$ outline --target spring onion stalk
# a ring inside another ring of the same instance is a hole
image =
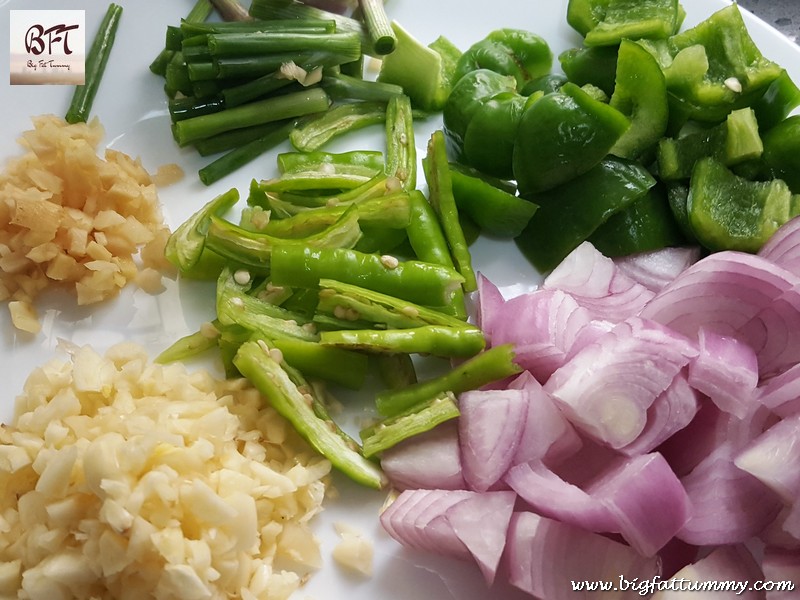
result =
[[[244,82],[238,85],[229,86],[224,88],[221,93],[227,107],[231,108],[237,106],[265,97],[292,84],[292,80],[287,78],[282,75],[280,69]]]
[[[377,489],[383,489],[388,483],[379,466],[363,456],[356,444],[341,434],[337,425],[331,420],[320,417],[314,410],[315,402],[309,386],[295,383],[265,343],[252,341],[244,344],[239,348],[233,362],[238,369],[264,396],[274,409],[290,422],[301,436],[313,447],[330,461],[332,465],[360,484]]]
[[[233,22],[248,21],[253,20],[248,11],[248,10],[241,5],[238,0],[210,0],[221,17],[226,21]]]
[[[459,416],[460,412],[454,395],[450,392],[445,392],[434,397],[430,401],[414,407],[395,416],[385,419],[374,425],[361,430],[360,435],[362,442],[362,453],[368,458],[378,455],[402,441],[430,430],[440,424]]]
[[[85,83],[76,87],[65,117],[68,123],[86,122],[98,89],[115,40],[116,33],[123,10],[121,6],[113,3],[108,6],[85,60]]]
[[[188,119],[173,124],[173,131],[180,146],[185,146],[195,141],[228,131],[324,111],[329,107],[329,98],[322,89],[314,88],[298,92],[270,98],[211,114]]]
[[[256,126],[240,129],[236,129],[196,141],[192,144],[201,156],[206,156],[229,151],[263,137],[282,127],[287,123],[295,121],[292,119],[286,119]]]
[[[403,94],[403,88],[398,85],[364,79],[343,73],[324,75],[321,84],[331,97],[335,99],[344,99],[387,102],[391,99]]]
[[[371,40],[373,48],[378,55],[387,55],[394,51],[397,41],[397,37],[391,26],[390,22],[385,11],[383,0],[359,0],[360,8],[366,27],[367,32]]]
[[[358,33],[362,42],[362,52],[370,56],[379,57],[373,46],[372,42],[362,22],[356,19],[314,7],[303,3],[297,0],[253,0],[249,9],[250,15],[257,19],[269,20],[276,19],[308,19],[331,20],[335,22],[337,31]]]
[[[193,117],[220,111],[225,108],[224,100],[218,97],[200,99],[188,96],[182,96],[168,99],[168,108],[171,120],[174,122]]]
[[[352,60],[357,59],[360,54],[360,42],[356,33],[345,33],[317,34],[275,31],[271,32],[225,33],[207,35],[207,48],[213,57],[229,57],[320,50],[339,53],[346,56],[352,56]]]
[[[263,32],[277,31],[287,32],[320,33],[318,34],[332,33],[336,31],[335,21],[329,20],[312,19],[306,20],[274,20],[266,21],[262,20],[246,22],[220,22],[206,23],[192,22],[187,19],[181,22],[180,29],[184,38],[202,34]]]
[[[204,22],[210,15],[213,10],[213,6],[209,0],[197,0],[193,7],[189,12],[184,21],[188,23],[197,23]],[[149,66],[150,71],[158,75],[165,76],[167,66],[173,57],[174,51],[164,48]]]
[[[330,50],[326,49],[278,52],[261,55],[237,56],[223,56],[214,58],[212,62],[197,62],[187,64],[190,76],[193,80],[228,79],[245,79],[269,74],[280,69],[283,64],[293,62],[299,65],[313,65],[321,67],[331,67],[354,60],[355,55],[353,51],[349,50],[340,51],[334,48]]]
[[[221,179],[244,165],[249,163],[286,140],[290,132],[294,128],[296,121],[290,119],[265,135],[231,150],[227,153],[200,169],[198,173],[202,183],[209,185]]]

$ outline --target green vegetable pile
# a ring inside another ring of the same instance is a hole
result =
[[[732,249],[755,252],[781,224],[800,213],[800,188],[797,184],[798,116],[788,116],[800,103],[800,91],[780,66],[763,57],[748,33],[738,8],[734,3],[690,29],[680,32],[685,13],[677,0],[569,0],[567,22],[584,37],[584,45],[564,51],[558,58],[563,74],[552,69],[553,58],[546,42],[536,34],[510,29],[496,31],[466,50],[457,65],[453,89],[444,108],[444,128],[453,158],[485,174],[516,182],[519,196],[539,206],[515,242],[540,272],[548,272],[581,242],[588,240],[609,257],[695,242],[710,251]]]
[[[164,73],[176,140],[203,153],[228,152],[199,173],[207,184],[288,137],[295,149],[277,155],[277,177],[252,181],[237,221],[228,216],[241,198],[234,188],[211,200],[171,235],[166,255],[184,277],[216,280],[216,319],[162,352],[161,361],[183,360],[216,348],[229,376],[247,376],[313,446],[353,480],[377,489],[387,484],[378,463],[384,449],[459,415],[456,395],[518,373],[511,346],[487,347],[482,330],[468,322],[468,295],[479,286],[468,247],[479,233],[514,240],[538,270],[546,273],[586,239],[609,257],[695,242],[711,251],[731,248],[756,251],[775,229],[800,211],[797,117],[788,116],[800,103],[800,92],[783,69],[763,57],[753,43],[734,4],[693,28],[680,32],[685,14],[677,0],[569,0],[568,22],[584,36],[584,44],[559,55],[560,73],[548,43],[532,31],[497,29],[462,53],[443,36],[426,47],[395,22],[383,25],[331,15],[285,12],[309,8],[288,0],[254,0],[250,10],[254,21],[208,25],[203,14],[190,16],[170,31],[164,59],[151,67]],[[376,394],[377,422],[361,430],[359,441],[343,431],[332,417],[330,385],[361,390],[373,375],[381,382]],[[331,153],[323,148],[333,137],[379,122],[385,129],[385,149]],[[444,127],[431,135],[421,165],[426,187],[418,186],[414,120],[441,109]],[[443,375],[417,380],[415,356],[440,357]],[[377,82],[363,79],[363,56],[376,53],[379,41],[385,52]],[[294,80],[279,70],[288,59],[300,72]]]

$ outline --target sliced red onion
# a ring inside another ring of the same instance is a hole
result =
[[[607,506],[579,487],[565,481],[541,463],[531,462],[513,466],[506,475],[505,480],[514,491],[538,514],[580,527],[588,531],[601,532],[618,532],[618,523]]]
[[[517,497],[511,490],[476,494],[450,507],[446,513],[446,518],[456,535],[468,549],[478,565],[487,583],[491,585],[494,580],[506,543],[507,531]]]
[[[393,486],[399,490],[420,488],[453,490],[466,488],[462,470],[457,419],[443,423],[431,430],[404,441],[385,451],[381,458],[381,466]]]
[[[592,320],[579,331],[574,340],[566,357],[566,361],[568,361],[585,347],[595,342],[603,335],[611,331],[615,324],[610,321],[602,320]]]
[[[513,467],[506,476],[507,483],[539,514],[595,532],[618,532],[638,553],[652,557],[680,530],[689,518],[688,498],[680,482],[661,455],[653,453],[619,460],[584,489],[566,482],[540,463],[528,463]]]
[[[528,512],[517,512],[512,517],[508,534],[507,549],[504,560],[508,567],[511,584],[541,600],[573,600],[577,597],[585,599],[608,597],[608,591],[573,591],[572,582],[619,582],[621,577],[628,581],[641,581],[650,579],[659,573],[658,559],[641,556],[628,546],[597,534]]]
[[[800,553],[768,548],[764,553],[761,563],[764,579],[770,586],[767,590],[767,600],[796,600],[800,586]]]
[[[589,484],[596,478],[598,473],[604,472],[611,468],[624,456],[619,452],[596,442],[586,436],[580,436],[582,444],[579,450],[570,456],[551,467],[554,472],[563,480],[582,488]]]
[[[491,344],[494,316],[501,312],[501,308],[505,302],[504,298],[498,287],[491,282],[488,278],[481,273],[477,273],[477,277],[476,312],[475,310],[476,324],[483,332],[488,344]]]
[[[526,421],[529,401],[528,391],[520,389],[507,390],[475,390],[463,393],[459,397],[460,416],[458,420],[463,476],[469,488],[478,491],[486,491],[499,481],[511,465],[517,450]]]
[[[681,479],[692,506],[691,518],[677,536],[685,542],[696,545],[736,544],[744,542],[761,531],[776,517],[782,506],[780,498],[759,480],[737,467],[732,460],[737,451],[727,442],[720,445],[705,458],[687,475]]]
[[[774,520],[769,524],[759,533],[758,538],[767,548],[773,548],[777,550],[800,552],[800,536],[794,536],[787,532],[785,526],[790,517],[794,517],[795,513],[792,506],[785,506]]]
[[[757,388],[755,396],[757,401],[779,416],[784,417],[793,415],[800,411],[800,363],[784,372],[768,379]]]
[[[735,454],[776,421],[776,417],[763,407],[756,404],[745,418],[741,419],[722,411],[707,398],[703,397],[700,402],[700,407],[695,417],[688,426],[674,434],[657,448],[663,454],[674,470],[680,477],[690,472],[721,445],[727,444]]]
[[[676,573],[671,581],[663,580],[657,585],[658,592],[654,597],[673,600],[686,596],[689,590],[694,590],[691,586],[693,582],[706,582],[719,585],[730,585],[730,589],[714,589],[693,591],[688,594],[694,598],[705,598],[712,600],[722,598],[745,598],[749,600],[764,600],[764,590],[759,590],[753,586],[754,581],[764,581],[764,575],[750,551],[743,544],[733,546],[721,546],[712,550],[708,555],[685,567]]]
[[[690,514],[689,499],[681,483],[675,475],[664,458],[657,452],[624,459],[587,488],[589,495],[607,507],[616,524],[615,530],[620,532],[624,539],[639,553],[645,556],[653,556],[673,538],[688,521]]]
[[[657,292],[661,290],[687,268],[699,260],[702,251],[699,246],[688,246],[686,247],[671,247],[615,258],[614,261],[620,271],[635,281],[643,285],[652,291]]]
[[[673,537],[658,553],[662,565],[661,575],[663,579],[672,578],[678,571],[697,560],[700,549],[699,547],[689,544],[675,537]]]
[[[572,423],[587,434],[613,448],[620,448],[632,442],[644,430],[648,408],[670,384],[679,371],[698,353],[695,344],[658,323],[639,318],[632,318],[616,325],[611,331],[585,347],[552,375],[544,387]]]
[[[492,345],[511,343],[516,345],[515,351],[517,364],[530,371],[539,381],[545,381],[555,369],[563,363],[578,333],[591,320],[588,311],[578,305],[574,298],[564,292],[547,290],[537,290],[507,300],[491,318],[491,331]]]
[[[798,277],[762,257],[735,251],[723,251],[706,256],[685,270],[651,300],[641,311],[640,316],[662,323],[689,337],[694,337],[701,326],[724,335],[733,335],[751,319],[789,288],[798,283]]]
[[[446,522],[435,527],[429,526],[432,521],[445,514],[448,507],[468,497],[471,493],[466,491],[432,490],[405,490],[380,514],[380,522],[388,534],[404,546],[415,549],[434,549],[438,553],[460,559],[468,559],[471,555]]]
[[[741,327],[737,335],[747,342],[755,351],[758,357],[759,373],[764,378],[781,372],[800,362],[800,338],[797,334],[800,329],[800,285],[795,285],[776,298],[767,306]]]
[[[543,389],[541,384],[529,372],[525,371],[508,384],[509,389],[522,389],[527,392],[529,401],[526,418],[519,445],[512,460],[512,465],[532,461],[541,461],[548,465],[558,464],[579,450],[583,442],[573,427],[558,409],[550,397]]]
[[[698,331],[698,339],[699,355],[690,362],[688,372],[688,381],[690,385],[707,396],[722,410],[742,419],[747,415],[754,401],[754,393],[758,380],[758,361],[754,349],[733,337],[720,335],[702,326]]]
[[[566,257],[545,279],[542,285],[543,289],[561,290],[572,295],[580,305],[588,309],[593,318],[618,322],[638,313],[647,302],[654,296],[654,292],[630,278],[619,270],[612,259],[607,257],[600,252],[589,242],[583,242]]]
[[[627,456],[633,456],[650,452],[655,449],[677,432],[689,425],[696,415],[699,409],[699,402],[698,393],[690,386],[684,373],[685,369],[673,379],[668,388],[657,397],[647,412],[647,422],[641,434],[632,442],[620,448],[619,451]]]
[[[734,465],[755,477],[780,496],[788,504],[794,504],[800,494],[800,413],[781,420],[756,438],[735,456]]]
[[[758,252],[759,255],[770,260],[776,264],[800,276],[800,217],[795,217],[780,227],[761,248]]]

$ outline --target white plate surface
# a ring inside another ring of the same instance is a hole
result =
[[[192,1],[121,0],[124,10],[116,42],[93,109],[106,129],[106,145],[139,158],[151,173],[164,163],[179,163],[188,174],[183,182],[160,190],[160,198],[169,226],[176,227],[197,208],[222,191],[235,187],[245,194],[250,179],[275,176],[275,152],[289,150],[288,143],[210,187],[202,186],[195,172],[208,161],[189,149],[179,149],[172,139],[162,80],[148,71],[148,65],[162,47],[166,25],[178,23],[191,7]],[[297,598],[365,600],[386,599],[482,600],[523,598],[522,594],[500,584],[488,590],[476,568],[457,562],[404,551],[380,529],[377,516],[384,498],[381,494],[361,489],[337,476],[338,500],[328,502],[315,530],[323,543],[324,568],[297,594]],[[167,290],[156,297],[130,288],[112,303],[80,309],[61,296],[43,296],[38,305],[45,329],[36,337],[15,333],[6,310],[0,310],[0,380],[4,391],[0,399],[0,421],[9,422],[15,397],[30,371],[53,356],[58,339],[92,345],[100,351],[121,340],[132,340],[147,346],[153,356],[180,336],[196,330],[200,323],[213,317],[213,288],[206,284],[168,281]],[[581,42],[565,21],[566,0],[493,0],[489,2],[465,2],[461,0],[391,0],[387,5],[389,14],[425,44],[442,34],[463,50],[498,27],[526,28],[543,36],[556,54]],[[72,92],[68,86],[44,85],[9,85],[9,45],[0,45],[0,163],[20,152],[15,138],[31,127],[30,116],[47,113],[64,114]],[[539,278],[510,242],[479,240],[472,249],[475,265],[502,289],[507,298],[532,288]],[[335,566],[329,554],[337,540],[332,524],[341,521],[357,527],[375,543],[374,577],[366,579],[348,575]],[[746,13],[748,28],[765,56],[787,68],[795,81],[800,82],[800,53],[796,45],[764,23]],[[85,9],[87,31],[94,31],[109,3],[96,0],[35,0],[0,0],[0,31],[9,32],[9,9]],[[382,130],[374,128],[342,140],[326,148],[335,151],[382,147]],[[690,0],[683,3],[688,13],[685,26],[691,26],[729,3],[725,0]],[[417,148],[421,156],[430,133],[442,123],[438,118],[417,127]]]

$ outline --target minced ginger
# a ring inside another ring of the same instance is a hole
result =
[[[32,118],[34,128],[23,133],[19,142],[26,150],[24,154],[9,160],[0,176],[0,300],[8,300],[13,322],[17,328],[34,333],[41,328],[32,302],[42,290],[56,283],[65,284],[74,290],[79,306],[110,299],[131,280],[148,291],[155,292],[161,288],[160,275],[171,269],[162,252],[170,232],[163,221],[154,181],[138,160],[118,151],[106,149],[102,158],[97,150],[105,131],[96,118],[88,123],[67,124],[65,120],[52,114]]]

